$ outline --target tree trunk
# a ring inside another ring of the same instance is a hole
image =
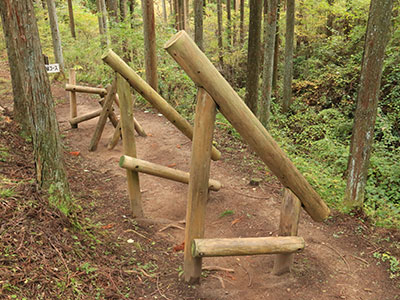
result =
[[[190,32],[189,17],[189,8],[190,8],[189,4],[189,0],[184,0],[184,30],[188,32],[188,33]]]
[[[266,18],[264,26],[265,37],[264,38],[264,58],[262,80],[262,93],[260,109],[260,121],[264,126],[268,127],[270,116],[271,95],[272,85],[273,69],[273,65],[275,46],[276,27],[277,21],[277,0],[263,0],[269,3],[268,4]]]
[[[217,19],[218,27],[217,29],[219,54],[219,62],[223,67],[223,39],[222,34],[223,30],[222,23],[222,7],[221,0],[217,0]]]
[[[117,22],[119,21],[118,16],[118,0],[108,0],[108,13],[112,22]]]
[[[72,37],[75,39],[76,37],[75,26],[73,10],[72,0],[68,0],[68,4],[69,18],[69,23]]]
[[[361,72],[360,85],[357,101],[357,105],[350,148],[350,155],[348,163],[348,171],[347,183],[344,202],[349,207],[362,207],[364,200],[365,188],[367,180],[369,160],[374,136],[374,129],[377,111],[377,107],[385,49],[390,36],[390,25],[393,0],[372,0],[371,2],[366,35]]]
[[[167,13],[166,4],[166,0],[162,0],[162,10],[164,23],[167,23]]]
[[[146,80],[152,88],[156,91],[158,91],[157,65],[156,46],[155,23],[154,11],[154,7],[153,0],[142,0],[143,21],[143,25],[145,50],[145,62],[146,76]]]
[[[326,36],[328,37],[332,36],[333,30],[332,32],[334,20],[334,15],[332,11],[332,7],[334,3],[334,0],[328,0],[329,9],[327,18],[326,29]]]
[[[293,53],[294,33],[295,11],[295,0],[287,0],[286,23],[285,48],[285,57],[284,74],[283,91],[282,108],[283,112],[287,112],[291,103],[292,93],[293,66]]]
[[[202,51],[204,51],[203,40],[203,0],[194,0],[194,12],[195,32],[195,41],[196,43]]]
[[[68,215],[71,204],[70,192],[63,160],[60,136],[54,108],[54,104],[51,93],[49,80],[44,66],[42,53],[33,5],[31,0],[8,0],[0,6],[0,11],[3,23],[3,29],[5,33],[8,52],[13,54],[9,56],[9,63],[12,77],[13,91],[18,89],[22,92],[15,95],[22,98],[27,108],[26,117],[32,137],[37,184],[39,188],[49,192],[49,200],[52,205],[58,207],[64,215]],[[16,72],[20,75],[15,77]]]
[[[279,46],[280,42],[279,35],[279,29],[280,9],[280,0],[277,0],[277,9],[276,26],[275,45],[274,55],[273,68],[272,91],[273,89],[277,95],[277,86],[278,72],[279,52]]]
[[[120,20],[123,21],[126,19],[127,13],[127,0],[120,0],[119,4],[120,6]]]
[[[52,36],[54,54],[55,58],[55,60],[60,66],[61,71],[63,72],[64,70],[64,63],[61,44],[61,39],[58,24],[56,10],[55,4],[54,0],[47,0],[48,11]]]
[[[258,91],[259,81],[260,59],[260,51],[261,25],[263,2],[259,0],[250,0],[250,12],[249,35],[248,45],[247,68],[247,72],[246,93],[245,102],[250,109],[254,114],[257,114]]]
[[[244,5],[245,0],[240,0],[240,44],[242,45],[244,42],[244,9],[245,5]]]
[[[227,0],[226,3],[227,3],[226,7],[227,11],[227,48],[230,48],[232,44],[232,24],[231,7],[231,0]]]
[[[103,35],[102,40],[101,42],[104,47],[104,45],[108,45],[110,44],[108,36],[108,20],[106,7],[105,0],[97,0],[97,8],[99,16],[98,15],[99,29],[100,35]]]

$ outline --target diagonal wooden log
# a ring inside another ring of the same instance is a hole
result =
[[[210,95],[218,105],[221,112],[267,165],[270,170],[275,174],[283,185],[291,190],[299,198],[308,214],[316,221],[321,221],[327,218],[330,212],[329,208],[294,165],[267,131],[238,95],[188,35],[185,31],[180,31],[167,42],[164,47],[168,52],[186,72],[198,86],[203,87]]]
[[[104,102],[103,108],[101,113],[94,133],[90,143],[89,150],[90,151],[95,151],[97,148],[98,143],[100,139],[111,110],[112,110],[113,98],[114,97],[116,92],[117,86],[116,80],[114,80],[114,81],[109,89],[107,89],[107,95]]]
[[[69,120],[69,121],[71,125],[72,126],[80,123],[94,118],[100,116],[102,109],[98,109],[98,110],[82,115]]]
[[[127,65],[116,53],[109,49],[102,57],[103,61],[107,63],[112,68],[126,79],[134,89],[138,92],[161,113],[175,126],[186,136],[191,140],[193,139],[193,129],[189,122],[185,119],[164,99],[148,84]],[[219,160],[222,154],[214,147],[212,149],[212,160]]]

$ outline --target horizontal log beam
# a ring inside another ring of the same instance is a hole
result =
[[[186,136],[191,140],[193,139],[193,128],[188,121],[181,116],[168,102],[164,99],[132,69],[114,52],[111,49],[102,56],[102,60],[117,72],[123,76],[137,92],[141,94],[145,99],[161,113],[175,126]],[[222,154],[214,147],[212,149],[212,160],[219,160]]]
[[[94,94],[98,94],[102,96],[104,96],[107,94],[107,90],[103,88],[99,88],[83,86],[68,84],[66,84],[65,89],[66,91],[75,92],[87,93]]]
[[[206,257],[229,256],[257,255],[268,254],[294,253],[303,250],[305,245],[304,239],[301,237],[259,237],[257,238],[228,238],[206,239],[193,239],[191,247],[193,257]]]
[[[294,165],[265,128],[230,85],[213,65],[202,51],[198,47],[185,31],[180,31],[167,42],[164,47],[168,52],[186,72],[196,84],[204,88],[210,95],[218,105],[219,110],[230,122],[243,138],[259,156],[285,187],[289,188],[300,200],[308,214],[316,221],[321,221],[329,217],[330,211],[326,204],[307,181]]]
[[[94,118],[100,116],[102,109],[98,109],[98,110],[82,115],[69,120],[70,124],[73,125],[80,123],[84,121],[86,121]]]
[[[188,184],[190,175],[189,173],[160,165],[124,155],[120,159],[119,165],[123,168],[134,171],[148,174],[172,180]],[[221,186],[222,186],[220,182],[216,180],[210,179],[208,185],[210,190],[216,191],[220,190]]]

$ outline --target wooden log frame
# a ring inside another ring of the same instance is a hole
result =
[[[97,88],[93,87],[81,86],[74,84],[66,84],[65,89],[66,91],[73,92],[88,93],[93,94],[97,94],[103,97],[107,94],[107,90],[104,88]]]
[[[301,203],[299,199],[288,189],[284,188],[282,198],[282,202],[280,214],[279,236],[297,236],[298,232],[298,225],[300,216],[301,208]],[[290,272],[293,261],[293,254],[277,254],[274,261],[273,274],[277,275],[281,275],[285,273]]]
[[[208,197],[208,186],[210,169],[211,155],[216,109],[216,105],[214,101],[204,89],[200,88],[198,90],[193,139],[189,183],[186,217],[184,259],[184,272],[185,282],[194,283],[198,282],[201,276],[202,265],[202,261],[201,257],[192,256],[191,249],[191,243],[194,238],[204,238],[204,231],[206,208]]]
[[[125,155],[120,157],[119,166],[125,169],[148,174],[172,180],[179,182],[189,184],[190,173],[179,170],[167,167],[139,159]],[[222,186],[220,182],[216,180],[210,179],[208,182],[208,189],[215,191],[219,191]]]
[[[325,219],[329,216],[330,211],[325,203],[293,164],[261,123],[245,104],[238,95],[188,35],[185,31],[180,31],[167,42],[164,47],[168,52],[186,72],[198,86],[203,87],[210,95],[218,105],[219,110],[230,122],[255,151],[266,164],[271,171],[275,174],[283,185],[291,190],[299,198],[308,214],[316,221],[321,221]]]
[[[133,113],[133,107],[132,98],[130,94],[130,90],[129,84],[121,75],[117,74],[117,90],[120,98],[121,126],[123,146],[123,150],[124,154],[132,157],[136,157],[136,148],[134,132]],[[127,169],[128,192],[130,200],[131,209],[133,217],[143,217],[142,201],[141,196],[139,178],[139,173]]]
[[[77,102],[76,93],[75,91],[71,91],[69,92],[70,108],[70,118],[71,120],[77,117]],[[74,69],[72,67],[69,71],[69,84],[74,85],[76,84],[76,73]],[[78,128],[78,123],[71,123],[71,128]]]
[[[208,239],[194,239],[191,245],[192,256],[196,258],[203,257],[234,256],[253,255],[288,253],[292,253],[300,251],[304,249],[305,243],[303,237],[258,237],[254,238],[230,238]]]
[[[116,92],[117,92],[117,83],[115,78],[111,86],[107,90],[107,95],[105,99],[101,113],[96,127],[89,146],[89,151],[95,151],[97,148],[99,141],[104,130],[105,125],[108,117],[109,117],[112,110],[112,106]]]
[[[98,109],[98,110],[82,115],[69,120],[69,121],[71,125],[72,126],[80,123],[94,118],[100,116],[102,109]]]
[[[110,140],[107,148],[110,150],[114,149],[117,144],[122,133],[121,130],[121,122],[118,122],[118,124],[114,131],[114,132]]]
[[[193,129],[189,122],[185,119],[164,99],[148,84],[127,65],[116,53],[109,49],[102,57],[103,61],[120,74],[128,81],[135,90],[139,93],[162,114],[187,137],[192,140],[193,138]],[[212,160],[219,160],[222,154],[213,146],[212,153]]]

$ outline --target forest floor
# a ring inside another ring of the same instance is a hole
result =
[[[183,252],[180,247],[184,239],[187,185],[147,175],[139,174],[145,215],[149,222],[137,222],[130,217],[125,170],[117,166],[122,150],[121,140],[113,150],[107,150],[107,144],[114,130],[111,124],[107,123],[97,150],[89,153],[88,148],[98,118],[79,124],[79,129],[71,129],[69,122],[69,107],[68,96],[61,83],[54,83],[52,89],[63,140],[70,184],[77,202],[81,208],[74,221],[68,220],[48,206],[44,196],[34,190],[34,171],[30,145],[18,134],[19,130],[10,113],[12,105],[12,90],[6,64],[2,58],[0,69],[0,110],[0,144],[1,187],[0,204],[0,299],[95,299],[308,299],[391,300],[400,299],[400,280],[390,278],[390,262],[374,257],[386,252],[390,256],[400,258],[400,231],[376,228],[361,216],[347,216],[334,211],[326,222],[316,223],[302,211],[298,234],[305,239],[306,245],[304,251],[295,255],[292,273],[279,276],[271,275],[274,256],[246,256],[203,259],[203,266],[217,266],[227,270],[204,271],[200,285],[189,286],[182,281]],[[281,184],[259,167],[260,163],[246,145],[231,140],[226,132],[219,130],[214,137],[222,153],[222,160],[212,163],[211,178],[221,181],[224,187],[218,192],[210,192],[206,216],[205,237],[257,237],[276,236],[279,222]],[[135,116],[149,136],[136,138],[138,158],[189,172],[191,142],[154,109],[143,107],[135,111]],[[99,109],[98,98],[78,93],[78,115]],[[252,177],[263,178],[260,186],[252,186],[249,182]]]

